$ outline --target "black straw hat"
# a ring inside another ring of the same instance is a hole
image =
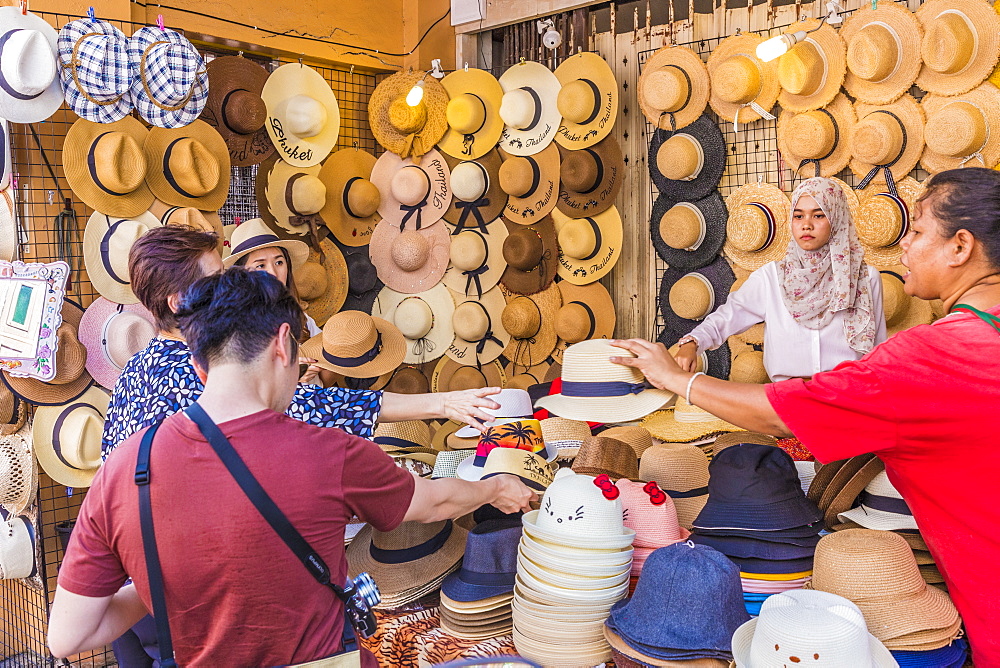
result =
[[[694,201],[706,197],[718,186],[726,165],[726,144],[718,126],[708,115],[703,115],[692,124],[673,132],[662,129],[655,130],[650,143],[648,164],[651,177],[659,192],[676,201]]]
[[[719,254],[725,241],[728,212],[723,199],[717,191],[713,191],[707,197],[691,202],[679,202],[661,194],[654,203],[650,220],[650,232],[654,248],[660,257],[672,268],[690,270],[710,264]]]

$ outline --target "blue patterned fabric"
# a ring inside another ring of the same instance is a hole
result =
[[[186,343],[156,336],[145,349],[130,359],[116,383],[105,423],[102,442],[102,455],[105,459],[122,441],[138,431],[192,405],[203,392],[203,384],[197,376]],[[381,407],[381,392],[351,390],[299,384],[286,415],[319,427],[337,427],[350,434],[371,439]]]
[[[122,119],[132,111],[133,104],[130,88],[132,81],[132,71],[127,52],[128,39],[119,29],[107,22],[85,18],[70,22],[60,30],[57,42],[59,59],[59,79],[68,106],[82,118],[96,123],[111,123]]]
[[[197,119],[207,103],[209,84],[206,64],[197,50],[186,38],[173,30],[147,26],[136,31],[128,42],[127,51],[133,74],[131,90],[133,101],[142,118],[153,125],[165,128],[178,128],[188,125]]]

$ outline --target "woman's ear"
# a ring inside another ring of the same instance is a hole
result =
[[[181,297],[180,293],[175,293],[167,296],[167,303],[168,307],[172,313],[176,313],[179,307]]]
[[[957,231],[951,241],[951,247],[950,252],[952,256],[949,262],[949,266],[954,267],[959,267],[969,262],[973,257],[978,246],[978,243],[972,233],[963,228]]]

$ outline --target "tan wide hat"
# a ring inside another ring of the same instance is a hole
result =
[[[347,295],[349,282],[346,262],[339,248],[329,239],[322,239],[318,249],[310,248],[309,256],[306,262],[293,270],[299,297],[305,304],[306,312],[321,328],[329,317],[338,311],[344,303]]]
[[[764,62],[757,57],[755,51],[757,46],[765,40],[763,36],[750,33],[729,36],[721,41],[709,56],[707,67],[711,82],[710,105],[719,117],[738,125],[769,117],[781,90],[778,78],[776,61]]]
[[[450,183],[453,195],[452,203],[444,214],[444,219],[459,229],[474,228],[481,229],[501,215],[506,205],[508,197],[501,187],[499,175],[503,160],[498,150],[492,149],[476,159],[465,161],[446,155],[444,156],[450,170]]]
[[[613,337],[616,324],[616,315],[613,301],[606,287],[597,281],[581,287],[566,281],[561,281],[557,285],[562,297],[562,304],[555,316],[555,331],[559,339],[551,357],[560,364],[567,346],[589,339],[609,339]]]
[[[433,370],[433,362],[428,364],[408,365],[404,364],[388,374],[388,379],[383,388],[386,391],[403,394],[425,394],[430,392],[430,380],[429,375]]]
[[[454,338],[447,347],[446,354],[452,359],[463,364],[480,365],[497,359],[510,343],[511,337],[502,324],[506,300],[500,287],[494,287],[478,298],[464,296],[460,293],[453,293],[455,305],[451,323],[454,334]]]
[[[710,94],[710,82],[709,71],[697,53],[685,46],[665,46],[649,56],[640,74],[637,95],[642,112],[654,127],[669,130],[676,130],[687,126],[699,118],[707,106]]]
[[[868,185],[864,181],[871,173],[873,181],[885,181],[885,171],[889,171],[895,180],[900,180],[916,167],[924,148],[924,113],[919,104],[911,95],[905,94],[891,104],[880,106],[855,103],[855,108],[858,118],[850,139],[852,157],[850,166],[856,177],[862,180],[858,185]]]
[[[267,114],[265,126],[278,155],[286,162],[301,167],[309,167],[317,164],[327,157],[337,141],[341,123],[339,105],[330,84],[314,69],[299,63],[287,63],[270,74],[261,91]]]
[[[561,124],[561,118],[558,103],[560,84],[554,73],[541,63],[524,60],[508,68],[498,79],[504,92],[499,112],[504,125],[499,144],[500,148],[512,155],[526,156],[536,154],[549,146],[555,137]]]
[[[313,358],[318,366],[350,377],[367,378],[379,376],[392,370],[402,362],[405,352],[405,340],[402,334],[392,323],[359,311],[342,311],[330,317],[323,326],[323,331],[301,345],[303,355]]]
[[[207,66],[209,91],[207,103],[201,114],[200,118],[216,128],[225,141],[229,149],[231,163],[235,166],[248,166],[257,164],[275,151],[266,127],[267,109],[261,94],[270,73],[256,62],[241,56],[220,56],[210,61]]]
[[[560,155],[557,146],[551,145],[536,154],[521,156],[501,151],[503,162],[499,171],[500,188],[509,196],[503,213],[504,217],[515,223],[527,225],[538,221],[554,209],[558,200],[560,169]]]
[[[233,233],[227,255],[223,259],[224,266],[229,267],[234,265],[239,259],[248,255],[256,250],[267,248],[280,248],[287,251],[291,266],[287,269],[292,270],[299,268],[308,261],[310,249],[306,243],[296,240],[280,239],[267,227],[262,219],[257,218],[242,222]]]
[[[396,226],[419,230],[431,226],[441,220],[452,201],[449,166],[437,150],[429,149],[418,159],[405,159],[396,154],[387,151],[378,158],[371,172],[371,181],[378,189],[381,195],[378,211],[382,219],[394,222]]]
[[[801,112],[820,108],[829,104],[839,92],[846,73],[846,46],[837,31],[827,23],[820,24],[819,19],[807,19],[790,25],[783,31],[787,34],[802,31],[810,31],[805,39],[778,58],[778,77],[782,90],[777,98],[783,110]]]
[[[256,194],[260,216],[265,222],[291,235],[305,236],[321,230],[322,217],[320,213],[328,199],[326,184],[319,178],[321,165],[303,167],[290,164],[273,155],[259,165],[256,178]]]
[[[930,324],[935,319],[931,302],[906,294],[902,277],[898,272],[884,270],[880,272],[882,282],[883,302],[886,321],[887,336],[920,324]]]
[[[761,384],[768,384],[770,380],[764,365],[764,355],[762,351],[749,349],[737,354],[733,359],[730,370],[729,380],[733,382]]]
[[[444,283],[448,288],[461,295],[472,298],[477,298],[497,285],[507,265],[503,255],[504,243],[508,235],[508,229],[502,220],[498,218],[487,224],[484,231],[474,227],[461,230],[449,227],[452,233],[449,253],[450,264],[443,278]]]
[[[366,151],[356,148],[337,150],[324,162],[318,176],[326,189],[326,201],[319,213],[324,223],[339,243],[349,247],[360,247],[368,244],[376,224],[380,219],[377,212],[381,199],[380,191],[371,181],[372,171],[376,162],[375,157]]]
[[[452,318],[455,307],[455,300],[447,288],[439,283],[424,291],[412,294],[403,294],[385,286],[379,293],[372,307],[372,315],[392,323],[404,336],[406,349],[403,362],[407,364],[421,364],[435,360],[444,355],[454,337]]]
[[[398,292],[412,294],[427,290],[442,280],[449,264],[451,236],[446,225],[434,225],[417,230],[408,228],[401,230],[398,222],[384,219],[376,225],[369,248],[370,258],[376,268],[379,279],[387,286]]]
[[[504,352],[505,357],[512,362],[515,368],[526,368],[534,366],[546,360],[555,348],[557,337],[555,330],[555,317],[561,305],[561,294],[557,286],[553,284],[546,289],[531,295],[507,294],[507,303],[501,314],[501,321],[503,329],[508,332],[511,338]]]
[[[562,121],[555,139],[560,146],[569,149],[580,149],[589,147],[601,141],[610,134],[616,120],[618,109],[618,83],[608,63],[595,52],[578,52],[565,59],[554,72],[561,85],[558,96],[557,105]]]
[[[104,124],[78,119],[66,133],[62,152],[65,177],[74,194],[91,208],[114,216],[129,217],[138,215],[149,209],[154,197],[145,180],[149,164],[143,146],[149,132],[144,125],[133,116],[127,116],[119,121]]]
[[[833,176],[847,167],[851,154],[849,139],[857,119],[853,106],[846,96],[840,92],[828,106],[814,110],[798,113],[783,110],[779,118],[777,130],[777,140],[780,153],[787,166],[800,178],[809,178],[815,176]]]
[[[916,80],[917,85],[926,92],[938,95],[959,95],[976,87],[989,77],[1000,59],[1000,17],[987,2],[976,0],[930,0],[920,6],[915,13],[923,28],[921,51],[923,65]]]
[[[502,388],[506,380],[506,376],[502,365],[498,359],[478,367],[461,364],[444,355],[437,363],[431,377],[431,392],[443,392],[494,387]],[[457,431],[463,425],[451,423],[455,427],[450,433]],[[447,432],[441,435],[440,441],[443,443],[448,434]],[[438,442],[438,432],[433,441]]]
[[[923,186],[911,177],[906,176],[895,184],[897,195],[891,195],[884,182],[871,184],[859,192],[859,213],[854,218],[858,236],[865,250],[865,261],[877,267],[886,267],[898,264],[903,252],[898,242],[908,233],[911,218],[914,214],[917,200],[923,191]]]
[[[860,101],[871,104],[889,104],[911,88],[921,68],[920,48],[923,32],[920,22],[905,4],[884,0],[875,6],[864,5],[845,19],[839,34],[846,44],[847,72],[843,85],[851,96]]]
[[[447,129],[444,135],[437,143],[439,149],[446,154],[461,160],[476,160],[492,150],[499,141],[504,125],[499,113],[504,91],[493,73],[480,69],[465,68],[449,73],[440,81],[449,98],[446,111]]]
[[[632,447],[628,443],[606,436],[602,433],[598,436],[589,436],[583,440],[571,469],[576,473],[594,476],[607,475],[613,480],[624,479],[638,480],[638,458]]]
[[[382,80],[371,94],[368,105],[368,120],[376,140],[388,151],[401,157],[418,159],[433,148],[445,135],[448,129],[447,113],[449,94],[439,81],[423,72],[406,72],[400,71]],[[414,106],[408,102],[409,92],[420,83],[424,94]]]
[[[150,209],[150,213],[158,215],[163,225],[182,226],[189,227],[199,231],[211,232],[217,236],[217,249],[221,255],[225,248],[225,230],[219,214],[213,211],[204,211],[191,207],[169,206],[155,199]]]
[[[674,406],[647,415],[641,423],[654,437],[664,442],[679,443],[688,443],[700,440],[710,436],[728,432],[742,431],[740,428],[716,417],[707,411],[687,402],[684,397],[679,397]]]
[[[613,136],[609,136],[589,147],[580,149],[566,149],[560,146],[560,186],[557,206],[561,212],[568,216],[577,217],[599,213],[613,206],[625,179],[624,162],[619,144]]]
[[[526,226],[503,220],[508,229],[508,236],[504,243],[503,253],[507,266],[501,279],[501,283],[508,291],[518,294],[533,294],[546,288],[551,284],[556,274],[558,257],[558,244],[554,223],[550,215],[534,223]]]
[[[790,226],[791,206],[787,196],[776,185],[765,183],[748,183],[735,190],[727,199],[726,203],[729,214],[724,253],[734,264],[751,271],[755,270],[784,256],[791,238]]]
[[[67,403],[59,405],[41,406],[35,410],[33,436],[35,454],[42,469],[57,483],[74,488],[88,488],[102,463],[101,452],[102,435],[110,401],[109,393],[98,387],[92,387],[81,395]]]
[[[992,168],[1000,162],[1000,89],[991,83],[987,82],[962,95],[947,97],[931,94],[925,95],[921,102],[926,117],[925,136],[926,145],[921,160],[921,165],[930,173],[968,166]]]
[[[557,272],[562,279],[578,285],[585,285],[596,281],[607,275],[616,264],[621,254],[623,234],[623,223],[617,208],[613,206],[604,212],[581,218],[569,218],[556,209],[552,215],[558,236],[559,250],[559,261]]]
[[[156,216],[146,211],[132,218],[121,218],[95,211],[88,220],[84,229],[83,254],[88,277],[99,294],[112,302],[124,304],[138,303],[138,298],[132,293],[128,268],[130,252],[133,244],[148,231],[163,224]]]
[[[706,453],[697,446],[685,444],[666,443],[648,448],[640,458],[640,479],[644,481],[655,481],[672,500],[677,511],[678,523],[687,529],[691,529],[694,521],[708,500],[709,459]]]
[[[227,200],[231,177],[229,151],[225,141],[214,128],[199,119],[188,125],[174,129],[151,127],[143,145],[147,166],[146,183],[156,198],[170,205],[195,208],[208,211],[218,211]]]

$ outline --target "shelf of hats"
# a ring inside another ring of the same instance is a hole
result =
[[[301,61],[268,68],[240,56],[205,58],[181,33],[159,26],[137,27],[131,35],[92,16],[56,25],[20,8],[0,7],[0,32],[18,33],[0,53],[0,291],[5,318],[0,325],[0,613],[18,633],[0,631],[0,660],[40,644],[62,544],[44,515],[58,512],[66,539],[80,499],[100,466],[108,407],[125,364],[158,334],[153,318],[130,287],[129,250],[150,229],[181,224],[217,233],[224,266],[244,265],[255,250],[280,249],[292,269],[287,284],[304,306],[311,331],[301,350],[324,370],[310,382],[406,394],[501,387],[487,432],[447,421],[379,423],[372,440],[400,466],[427,478],[516,475],[539,493],[537,509],[508,516],[488,506],[453,522],[405,523],[386,533],[356,521],[344,533],[350,575],[370,572],[381,590],[378,632],[363,642],[386,665],[428,665],[461,658],[514,656],[545,666],[779,665],[814,660],[820,665],[963,666],[967,659],[961,621],[912,515],[876,457],[861,457],[820,467],[800,442],[742,431],[669,392],[650,387],[636,369],[610,363],[610,338],[649,335],[672,347],[745,289],[745,310],[763,306],[752,279],[792,252],[790,194],[801,181],[820,176],[844,195],[856,231],[844,232],[844,246],[875,268],[889,335],[940,316],[939,308],[903,294],[899,244],[927,174],[969,164],[993,167],[1000,161],[1000,16],[982,0],[878,1],[732,9],[639,29],[593,33],[592,48],[546,64],[529,57],[502,69],[466,67],[447,73],[401,71],[381,78],[364,103],[373,147],[340,145],[342,92]],[[9,148],[18,128],[41,128],[56,111],[73,119],[59,139],[67,196],[93,212],[85,221],[57,217],[50,256],[28,253],[15,167],[44,160],[31,143]],[[694,366],[709,375],[758,384],[788,374],[760,319],[695,356]],[[256,217],[238,221],[219,215],[234,191],[231,167],[252,168]],[[96,298],[85,307],[65,297],[83,282]],[[29,604],[42,612],[27,621],[13,611]]]

